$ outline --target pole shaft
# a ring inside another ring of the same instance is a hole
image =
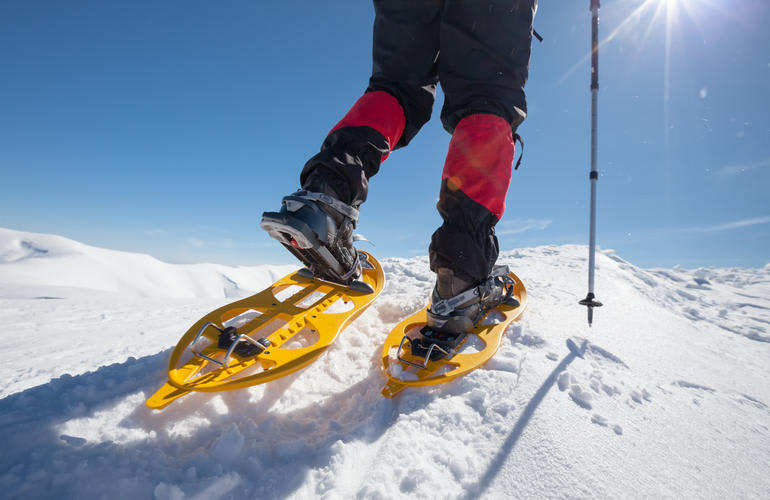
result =
[[[596,192],[598,179],[597,160],[598,98],[599,85],[598,80],[598,55],[599,43],[598,39],[599,9],[600,0],[591,0],[590,9],[592,13],[591,92],[592,96],[591,127],[591,143],[590,198],[589,268],[588,285],[589,291],[585,299],[578,302],[582,305],[587,306],[587,316],[589,328],[592,324],[594,307],[601,307],[602,303],[596,300],[594,292],[595,250],[596,242]]]
[[[591,78],[591,90],[598,90],[598,53],[599,43],[598,39],[599,37],[598,33],[599,15],[599,2],[597,1],[593,2],[591,7],[592,15],[592,45]]]
[[[594,293],[594,288],[595,249],[596,243],[596,207],[597,187],[598,173],[596,169],[597,155],[596,149],[597,137],[596,126],[597,128],[597,91],[592,91],[592,136],[591,141],[592,145],[591,152],[591,165],[590,192],[590,223],[589,246],[589,293]]]
[[[598,149],[597,145],[598,125],[598,92],[599,88],[598,79],[598,20],[599,0],[592,0],[591,4],[592,18],[592,43],[591,76],[592,109],[591,120],[591,164],[590,183],[591,187],[590,196],[590,223],[589,246],[589,294],[593,295],[594,287],[595,250],[596,234],[596,187],[598,179],[597,160]]]

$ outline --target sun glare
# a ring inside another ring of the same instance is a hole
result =
[[[675,35],[676,29],[685,18],[692,20],[696,29],[702,29],[703,21],[707,16],[718,15],[732,18],[734,15],[727,6],[728,0],[616,0],[618,1],[603,3],[600,14],[602,21],[610,18],[612,25],[611,31],[602,37],[599,44],[600,49],[617,38],[632,38],[639,53],[643,52],[651,36],[660,32],[662,27],[665,39],[666,59],[669,57],[672,39]],[[559,83],[564,81],[577,70],[585,65],[591,54],[588,46],[585,55],[563,75]]]

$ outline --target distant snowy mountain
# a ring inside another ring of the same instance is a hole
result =
[[[92,247],[60,236],[29,233],[0,228],[0,285],[67,287],[93,289],[147,297],[207,298],[248,296],[292,270],[293,266],[232,267],[213,264],[179,265],[164,263],[151,256]]]
[[[298,374],[258,387],[217,394],[191,394],[160,412],[148,411],[143,401],[163,383],[170,349],[194,320],[237,295],[263,288],[290,269],[165,264],[149,256],[93,248],[61,237],[0,230],[0,381],[0,424],[4,443],[0,461],[0,487],[7,498],[114,498],[196,499],[351,498],[770,498],[770,265],[760,269],[641,269],[606,250],[597,256],[597,295],[606,305],[596,311],[594,328],[586,327],[585,308],[576,304],[586,290],[586,247],[567,245],[503,251],[499,261],[515,270],[529,290],[529,306],[520,321],[508,330],[498,354],[481,369],[445,385],[407,390],[392,400],[379,395],[385,381],[379,365],[380,348],[388,331],[406,315],[423,306],[434,283],[426,258],[381,258],[388,282],[381,296],[316,363]],[[584,336],[590,343],[584,359],[576,358],[564,345],[569,336]]]

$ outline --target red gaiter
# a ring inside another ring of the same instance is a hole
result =
[[[353,126],[365,126],[375,129],[387,139],[391,151],[393,150],[400,138],[405,126],[405,114],[397,99],[387,92],[381,91],[375,91],[366,93],[360,97],[350,110],[336,126],[329,133],[344,127]],[[382,162],[386,159],[388,155],[383,156]]]
[[[505,199],[511,178],[511,170],[515,149],[511,127],[505,119],[491,114],[473,114],[462,119],[456,127],[450,142],[441,180],[448,179],[447,185],[448,189],[459,189],[469,197],[492,212],[499,220],[505,211]]]

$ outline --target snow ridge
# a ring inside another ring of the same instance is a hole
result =
[[[381,296],[318,361],[304,371],[263,386],[217,394],[190,394],[159,413],[145,409],[144,400],[163,382],[168,355],[184,329],[206,312],[231,300],[224,295],[262,288],[274,280],[268,271],[259,281],[232,267],[189,266],[188,275],[161,265],[166,278],[160,283],[89,277],[52,282],[32,263],[83,269],[110,270],[96,265],[100,252],[36,235],[0,230],[0,322],[17,328],[4,330],[0,422],[5,440],[0,462],[0,486],[10,498],[277,498],[647,498],[762,498],[770,495],[770,366],[770,269],[640,269],[606,250],[597,255],[597,291],[606,306],[596,311],[594,328],[587,329],[584,309],[576,304],[585,289],[586,247],[569,245],[504,251],[499,260],[516,271],[528,288],[530,305],[521,320],[508,329],[499,353],[484,367],[449,384],[408,390],[392,400],[381,397],[380,348],[386,334],[402,317],[424,306],[433,284],[426,257],[381,259],[388,281]],[[588,339],[585,359],[576,358],[564,345],[571,335]],[[155,265],[148,256],[125,256],[121,261]],[[129,286],[128,294],[110,292],[106,285]],[[166,281],[181,277],[169,292],[160,290]],[[29,248],[7,242],[12,239],[31,243]],[[24,289],[16,287],[25,271]]]
[[[177,265],[165,263],[148,255],[96,248],[58,236],[29,233],[0,228],[0,286],[23,288],[31,284],[37,287],[70,287],[106,291],[146,297],[196,298],[245,297],[292,270],[294,266],[231,267],[213,264]]]

